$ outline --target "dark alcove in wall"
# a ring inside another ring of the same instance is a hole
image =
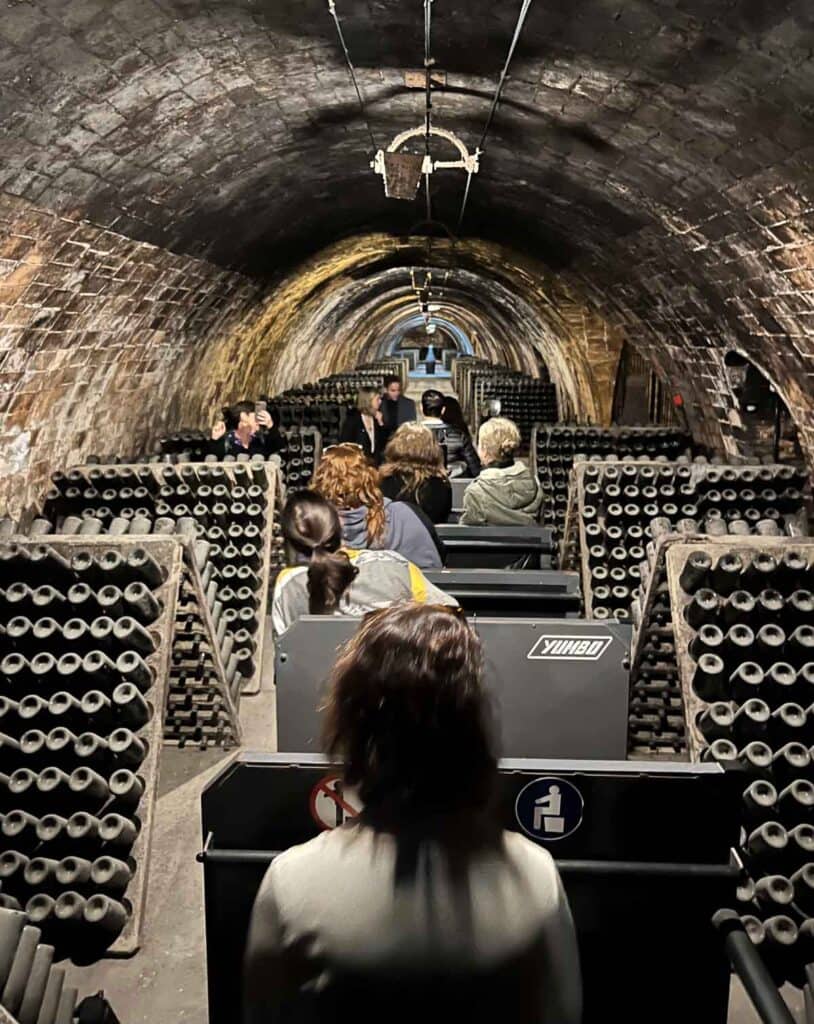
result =
[[[725,354],[724,362],[731,387],[738,404],[741,423],[739,440],[743,450],[754,456],[780,462],[801,460],[801,454],[797,427],[786,405],[776,388],[759,367],[736,351],[730,351]]]
[[[652,362],[626,341],[622,348],[613,399],[613,421],[623,425],[665,424],[672,425],[684,425],[679,418],[673,403],[673,396],[661,377],[655,372]]]

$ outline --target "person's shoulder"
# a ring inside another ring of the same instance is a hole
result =
[[[284,585],[299,577],[305,576],[308,566],[304,565],[298,566],[291,566],[283,568],[278,574],[275,581],[275,589]]]
[[[348,823],[344,826],[329,830],[310,840],[289,848],[275,857],[269,869],[268,874],[270,883],[276,887],[289,887],[299,885],[301,879],[312,873],[323,875],[331,870],[327,865],[332,859],[340,856],[352,844],[357,847],[364,846],[370,839],[367,829],[360,828],[354,823]]]
[[[553,884],[558,874],[554,859],[549,851],[518,832],[507,831],[503,832],[504,849],[508,858],[516,867],[529,875],[533,879],[539,879],[540,884],[546,886]]]
[[[355,552],[351,559],[354,564],[360,567],[373,564],[397,564],[401,566],[409,566],[409,560],[398,552],[386,549],[364,549]]]

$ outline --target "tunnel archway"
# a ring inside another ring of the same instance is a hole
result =
[[[433,343],[438,357],[443,360],[443,352],[460,356],[473,356],[475,352],[471,340],[462,328],[447,318],[441,317],[434,313],[429,315],[429,321],[420,313],[414,313],[393,328],[392,332],[383,344],[379,356],[404,356],[410,359],[410,369],[412,373],[416,372],[422,356],[422,351],[429,343]],[[433,326],[433,334],[427,333],[426,328],[429,323]],[[439,347],[439,337],[443,341]]]

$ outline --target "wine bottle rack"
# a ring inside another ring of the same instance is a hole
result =
[[[738,910],[746,919],[750,933],[785,937],[789,949],[773,965],[778,976],[797,984],[810,957],[814,897],[814,826],[811,812],[814,801],[811,749],[814,742],[814,634],[809,598],[814,587],[814,540],[807,538],[721,536],[684,543],[665,543],[664,557],[678,672],[685,712],[690,760],[717,760],[734,774],[742,791],[743,837],[739,853],[749,878],[738,890]]]
[[[126,530],[125,536],[133,536],[133,531],[183,530],[187,536],[205,543],[195,545],[198,580],[191,560],[183,591],[193,606],[198,638],[211,665],[209,705],[236,706],[242,694],[258,693],[266,633],[265,624],[273,534],[279,535],[279,514],[283,491],[277,463],[252,460],[223,463],[152,464],[77,467],[60,476],[45,499],[42,516],[56,529],[108,531]],[[231,551],[230,534],[243,530],[242,539],[253,547],[251,571],[246,580],[240,579],[237,591],[251,583],[250,603],[255,613],[235,621],[227,610],[228,628],[221,629],[221,621],[228,604],[221,600],[225,589],[229,603],[239,599],[234,587],[225,586],[226,574],[245,573],[243,554]],[[209,728],[200,732],[193,729],[167,739],[208,742],[215,734]],[[235,715],[230,712],[229,743],[239,732]],[[181,666],[174,680],[184,677],[191,686],[192,679]],[[197,690],[203,682],[200,668],[195,668]],[[224,551],[231,557],[228,565],[220,564]],[[237,665],[234,659],[236,651],[244,656]]]
[[[650,522],[657,518],[694,533],[711,531],[715,527],[747,534],[753,530],[795,535],[808,534],[807,491],[803,470],[787,466],[719,466],[697,461],[589,461],[574,463],[560,553],[561,568],[580,570],[586,616],[591,617],[629,617],[633,592],[638,588],[645,543],[650,539]],[[780,487],[763,486],[758,494],[753,486],[755,474],[763,485],[775,481]],[[728,503],[725,513],[720,506],[724,493]],[[727,485],[722,491],[718,488],[723,479]],[[598,599],[597,587],[604,587]]]
[[[691,445],[690,437],[679,429],[664,426],[644,427],[593,427],[564,424],[553,426],[536,424],[531,439],[531,465],[543,488],[542,524],[554,529],[554,540],[558,540],[563,530],[568,502],[570,474],[575,461],[584,461],[592,457],[606,458],[612,456],[637,460],[654,460],[660,456],[672,460],[688,455]]]
[[[82,954],[128,955],[137,950],[146,888],[162,732],[162,713],[166,703],[174,621],[182,568],[182,544],[170,538],[48,538],[47,544],[21,538],[0,546],[5,588],[0,608],[0,672],[5,680],[0,752],[3,847],[0,863],[3,896],[15,899],[46,938],[64,955],[72,955],[75,936],[81,935]],[[62,927],[53,900],[73,890],[89,901],[97,894],[108,898],[94,902],[82,928]],[[130,583],[139,583],[140,608],[129,616],[104,616],[98,600],[106,589],[126,594]],[[37,589],[49,599],[47,617],[39,617],[30,631],[24,625],[44,607],[36,601]],[[87,878],[86,862],[93,863],[94,872]],[[138,613],[138,631],[129,628]]]

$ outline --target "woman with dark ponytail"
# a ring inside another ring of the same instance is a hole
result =
[[[336,508],[316,491],[302,490],[291,494],[282,512],[281,522],[290,568],[284,569],[277,577],[272,604],[272,622],[274,633],[279,636],[299,617],[306,614],[356,616],[406,600],[453,606],[458,602],[429,582],[415,565],[396,552],[384,550],[355,550],[342,547],[342,525]]]

